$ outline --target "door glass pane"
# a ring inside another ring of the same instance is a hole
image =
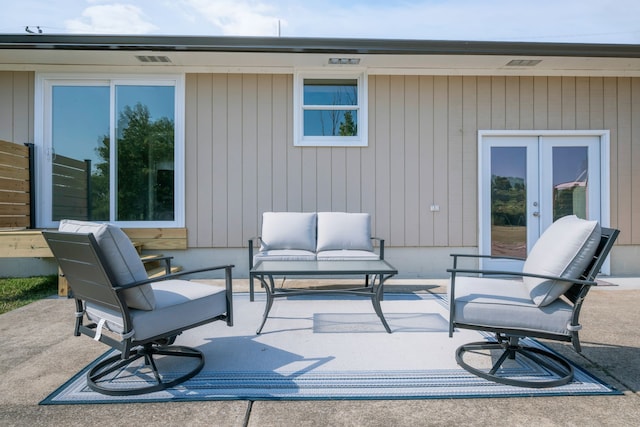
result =
[[[502,256],[526,257],[527,244],[526,227],[526,147],[491,147],[491,255]]]
[[[123,85],[116,87],[116,103],[117,178],[116,182],[117,194],[116,221],[163,221],[174,220],[174,86],[145,86]]]
[[[553,161],[553,221],[565,216],[574,214],[581,218],[588,218],[587,202],[588,178],[588,147],[553,147],[552,155]]]
[[[109,220],[109,86],[53,86],[52,91],[52,214],[54,221],[65,219],[94,220]]]

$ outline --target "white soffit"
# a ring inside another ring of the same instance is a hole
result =
[[[336,57],[334,53],[204,52],[194,52],[115,51],[14,49],[0,51],[0,70],[59,71],[110,71],[117,70],[153,72],[215,72],[290,73],[297,68],[326,68],[335,69],[353,67],[352,65],[329,64],[329,58]],[[532,75],[609,76],[640,76],[640,58],[561,57],[543,56],[461,55],[367,54],[355,55],[348,56],[360,59],[359,68],[366,69],[369,74],[422,75]],[[141,63],[136,56],[158,56],[167,57],[170,62],[155,62]],[[541,61],[533,66],[520,66],[506,65],[513,61]]]

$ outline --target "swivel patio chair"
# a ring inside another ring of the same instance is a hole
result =
[[[87,373],[87,384],[93,390],[104,394],[117,396],[149,393],[175,386],[195,376],[204,367],[204,355],[199,349],[174,344],[176,337],[185,330],[219,320],[225,321],[229,327],[233,325],[232,290],[232,264],[170,274],[159,278],[149,279],[137,252],[125,233],[114,225],[62,220],[59,231],[42,231],[44,236],[72,290],[76,305],[75,336],[86,335],[111,347],[120,352],[95,364]],[[177,279],[185,274],[224,269],[226,286],[219,286]],[[116,377],[123,374],[142,377],[139,382],[117,381]],[[168,366],[174,366],[179,373],[175,376],[160,373]]]
[[[538,388],[559,386],[571,382],[574,376],[572,365],[557,353],[521,343],[525,337],[571,342],[577,353],[581,351],[578,333],[582,327],[578,321],[583,302],[590,288],[597,285],[595,280],[618,235],[618,230],[600,227],[596,221],[582,220],[573,215],[559,219],[547,229],[533,247],[524,263],[522,272],[465,269],[457,267],[459,258],[468,257],[497,258],[490,256],[453,254],[453,268],[447,270],[451,275],[449,294],[450,313],[449,336],[458,328],[485,331],[495,336],[495,341],[475,342],[463,345],[456,350],[456,362],[467,371],[488,380],[509,385]],[[515,361],[528,359],[539,370],[540,375],[518,378],[512,369]]]

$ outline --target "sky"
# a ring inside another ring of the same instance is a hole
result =
[[[392,39],[598,43],[640,44],[640,0],[343,0],[19,0],[0,0],[0,34],[25,33],[25,26],[36,33],[39,27],[45,34],[106,34],[151,35],[321,37]]]

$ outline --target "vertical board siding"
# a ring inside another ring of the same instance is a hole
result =
[[[419,228],[419,245],[426,246],[433,246],[434,242],[434,212],[430,211],[430,206],[434,201],[434,189],[433,185],[434,177],[434,112],[435,108],[434,101],[434,78],[430,76],[421,76],[419,79],[419,131],[418,143],[419,147],[420,170],[418,178],[419,182],[419,193],[413,196],[417,199],[420,212],[418,228]]]
[[[462,132],[463,137],[462,158],[462,219],[462,246],[473,246],[477,243],[478,182],[477,147],[477,140],[478,118],[476,113],[477,105],[477,79],[470,77],[465,77],[463,81],[463,89]]]
[[[421,172],[420,155],[420,117],[419,76],[410,76],[405,79],[405,96],[403,109],[404,135],[405,145],[404,150],[403,169],[399,172],[404,185],[403,200],[404,209],[396,213],[403,216],[399,226],[403,228],[404,246],[415,247],[420,245],[420,176]]]
[[[35,74],[31,72],[0,71],[0,139],[17,143],[33,143],[34,115],[34,100]]]
[[[601,77],[369,76],[369,146],[360,148],[293,147],[293,79],[292,75],[187,74],[187,225],[190,247],[244,247],[247,239],[259,233],[261,213],[268,210],[309,211],[333,210],[372,213],[373,234],[386,239],[389,247],[478,246],[477,217],[477,133],[479,129],[543,130],[610,129],[611,224],[621,229],[620,244],[640,244],[640,169],[634,168],[640,161],[640,79]],[[6,77],[0,80],[0,91],[7,93]],[[431,205],[439,205],[439,211],[431,211]]]
[[[406,185],[405,176],[407,172],[405,160],[405,155],[407,143],[407,131],[411,132],[405,122],[405,106],[407,94],[405,90],[405,78],[401,76],[392,76],[389,83],[390,96],[389,127],[389,157],[388,161],[389,175],[389,186],[390,190],[389,197],[389,246],[406,246],[404,213],[407,208],[405,191]],[[395,206],[403,206],[405,209],[394,209]]]
[[[618,154],[617,152],[618,175],[618,226],[626,232],[620,234],[624,243],[630,242],[633,235],[633,225],[632,216],[625,213],[632,213],[632,172],[633,168],[632,157],[631,108],[631,87],[629,78],[619,78],[618,83],[617,108],[617,125],[618,129],[617,138]]]
[[[640,224],[637,222],[640,217],[640,185],[636,184],[640,182],[640,146],[638,146],[640,135],[640,103],[636,100],[640,99],[640,79],[633,79],[631,82],[631,99],[635,101],[631,106],[630,116],[631,114],[630,123],[631,127],[630,131],[632,138],[631,142],[632,146],[632,167],[631,171],[632,175],[630,180],[632,184],[632,204],[631,211],[633,214],[631,218],[631,242],[640,242]]]

